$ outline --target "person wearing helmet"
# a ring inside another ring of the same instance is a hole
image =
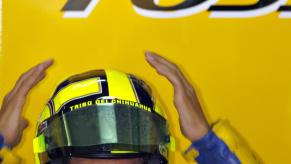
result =
[[[167,129],[167,123],[164,113],[152,95],[149,86],[143,81],[132,75],[112,70],[95,70],[72,76],[59,84],[43,111],[40,117],[37,127],[37,135],[33,142],[34,150],[36,154],[36,163],[67,163],[63,161],[73,162],[79,160],[72,157],[94,159],[130,159],[134,163],[143,163],[162,164],[167,163],[168,151],[172,143],[171,137]]]
[[[147,163],[168,163],[168,152],[174,149],[174,138],[168,133],[166,117],[158,103],[153,97],[149,88],[143,81],[132,75],[110,70],[97,70],[73,76],[66,80],[58,86],[52,97],[41,114],[37,127],[37,134],[33,141],[36,163],[108,163],[132,164]],[[177,66],[164,58],[151,52],[146,52],[146,58],[150,65],[161,75],[166,77],[172,84],[174,88],[174,102],[179,116],[180,128],[185,137],[193,143],[185,153],[185,157],[189,156],[197,162],[207,164],[216,164],[259,163],[259,161],[241,138],[226,121],[220,121],[210,126],[204,115],[194,89]],[[21,76],[12,90],[4,99],[0,116],[0,149],[0,157],[3,163],[19,163],[20,159],[9,151],[17,144],[27,123],[21,116],[21,111],[25,102],[25,98],[28,93],[45,75],[45,71],[52,63],[51,59],[31,69]]]

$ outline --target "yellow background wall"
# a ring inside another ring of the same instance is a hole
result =
[[[63,19],[60,10],[66,1],[62,0],[5,0],[3,4],[3,44],[0,59],[0,97],[2,97],[9,91],[20,74],[37,63],[48,58],[55,58],[55,64],[48,72],[47,78],[32,91],[25,107],[24,114],[30,121],[30,127],[26,130],[22,141],[15,151],[24,159],[26,164],[33,163],[32,140],[34,136],[35,123],[42,109],[57,84],[69,75],[99,68],[111,68],[136,74],[152,85],[155,92],[162,101],[168,112],[172,131],[177,138],[178,146],[178,152],[171,155],[171,163],[181,164],[187,162],[182,159],[181,152],[190,144],[179,132],[177,113],[172,103],[173,91],[167,80],[157,75],[144,60],[143,52],[148,49],[159,53],[178,64],[195,85],[210,123],[222,117],[228,119],[266,163],[275,164],[291,163],[291,73],[291,55],[290,51],[291,41],[291,19],[279,19],[277,11],[265,16],[246,19],[208,19],[209,11],[187,17],[174,19],[154,19],[141,16],[134,11],[130,0],[116,1],[102,0],[87,19]],[[253,0],[243,1],[222,0],[218,3],[248,4],[254,2]],[[178,2],[180,0],[163,0],[164,5]]]

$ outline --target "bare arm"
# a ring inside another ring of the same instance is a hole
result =
[[[45,72],[48,67],[52,65],[53,61],[49,60],[35,66],[26,72],[22,74],[16,83],[14,87],[4,98],[0,113],[0,132],[4,138],[4,144],[10,147],[13,147],[18,144],[21,138],[23,131],[28,125],[28,121],[24,118],[23,119],[22,113],[23,107],[25,103],[27,95],[33,87],[37,85],[45,76]]]

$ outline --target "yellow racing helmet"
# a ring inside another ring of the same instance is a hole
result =
[[[137,158],[144,158],[144,163],[159,164],[168,163],[168,155],[171,148],[173,151],[175,146],[173,138],[169,134],[167,122],[164,113],[155,100],[148,85],[143,81],[132,75],[112,70],[96,70],[72,76],[58,85],[55,91],[45,107],[37,123],[37,134],[33,141],[33,145],[36,163],[67,163],[71,157],[106,159]]]

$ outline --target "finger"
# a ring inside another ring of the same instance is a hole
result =
[[[173,83],[177,85],[177,84],[183,83],[183,87],[186,87],[187,89],[187,93],[192,94],[194,94],[194,90],[192,86],[189,82],[185,77],[181,71],[178,66],[177,66],[173,63],[159,55],[153,52],[146,52],[147,59],[151,65],[157,69],[158,73],[162,71],[158,71],[160,69],[168,69],[168,71],[166,70],[163,72],[165,77],[166,75],[168,79]],[[170,78],[169,75],[173,75],[177,78]],[[162,68],[165,66],[167,68]],[[177,82],[178,79],[178,83]],[[169,71],[170,70],[172,71]]]
[[[22,117],[20,121],[20,123],[19,128],[21,132],[28,127],[29,123],[28,120]]]
[[[18,89],[19,96],[25,97],[31,89],[35,86],[44,78],[46,74],[44,73],[38,74],[40,73],[35,72],[34,74],[25,81],[25,83],[23,83],[22,87]]]
[[[192,88],[191,84],[189,82],[181,71],[178,66],[170,61],[159,55],[153,52],[150,52],[150,56],[151,54],[155,59],[156,60],[160,63],[164,63],[163,64],[168,66],[172,69],[176,71],[176,73],[186,86],[186,87],[190,87]]]
[[[39,75],[37,79],[35,79],[34,83],[37,84],[38,83],[45,78],[46,75],[47,74],[43,73]]]
[[[20,83],[26,84],[30,84],[28,83],[32,81],[27,81],[27,79],[32,78],[32,79],[36,79],[40,74],[44,73],[47,68],[52,65],[53,61],[54,60],[49,59],[51,60],[48,60],[44,62],[39,64],[31,69],[31,70],[33,70],[28,72],[30,73],[26,74],[25,75],[20,81]]]
[[[170,64],[170,63],[164,60],[160,57],[150,52],[146,52],[146,58],[150,65],[152,65],[158,72],[160,74],[164,76],[175,86],[179,86],[184,85],[182,80],[178,73],[179,73],[176,66],[174,64]]]
[[[8,93],[3,102],[3,106],[2,106],[4,109],[5,111],[7,107],[10,103],[14,99],[15,95],[19,95],[19,88],[21,88],[22,87],[23,79],[25,79],[36,71],[36,68],[32,68],[20,77],[14,87],[11,91],[11,92]]]
[[[19,92],[25,94],[36,84],[35,82],[41,77],[42,77],[46,69],[53,64],[53,60],[49,59],[51,60],[44,61],[46,62],[41,63],[36,66],[32,68],[21,76],[17,82],[12,92],[13,92],[13,94],[17,93],[21,90],[23,92]]]
[[[175,68],[176,66],[176,65],[163,57],[154,52],[147,51],[147,53],[146,51],[147,56],[151,57],[155,60],[162,64],[166,65],[171,68],[174,69],[177,69]]]
[[[37,73],[41,73],[45,71],[48,67],[52,65],[53,61],[54,60],[50,59],[48,60],[47,60],[33,67],[23,74],[18,80],[15,89],[16,87],[16,90],[30,77],[34,74]]]
[[[35,72],[36,72],[36,67],[32,67],[34,68],[29,69],[27,72],[23,73],[17,81],[13,89],[12,90],[12,95],[20,88],[25,80]]]
[[[10,103],[12,101],[14,108],[17,108],[22,109],[22,107],[24,103],[26,94],[30,91],[31,88],[35,85],[46,76],[45,75],[44,69],[45,71],[53,62],[52,60],[48,60],[32,68],[23,74],[18,80],[15,86],[10,93],[6,96],[4,101],[3,102],[2,110],[4,111]],[[17,101],[17,103],[13,103],[16,101]]]

